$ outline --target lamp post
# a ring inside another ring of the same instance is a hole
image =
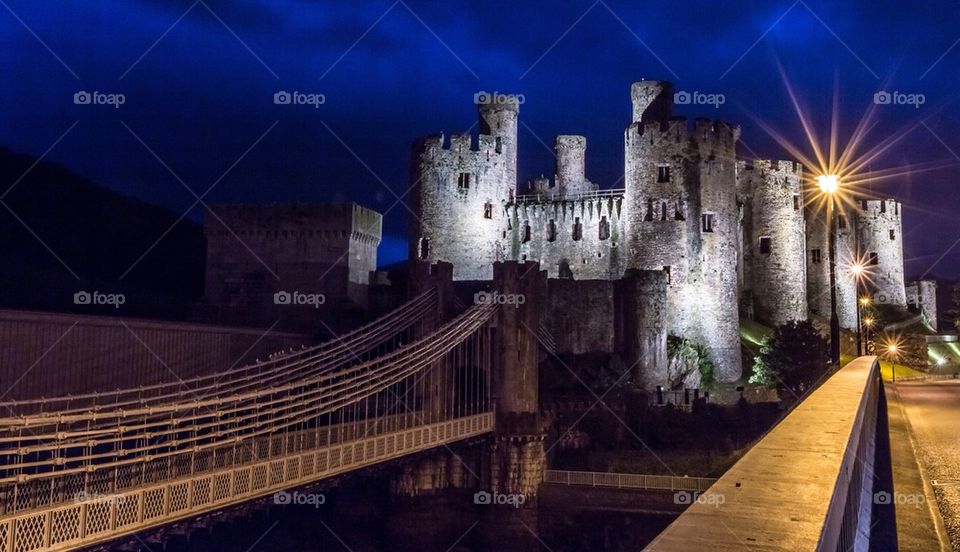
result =
[[[864,354],[868,353],[868,345],[870,341],[870,334],[874,320],[873,318],[869,316],[863,319],[864,333]]]
[[[896,384],[895,374],[897,353],[898,347],[896,344],[889,344],[887,347],[887,351],[892,364],[892,383]]]
[[[858,356],[865,354],[863,347],[861,315],[861,310],[871,302],[869,296],[860,296],[861,282],[864,275],[864,266],[860,263],[856,263],[850,266],[849,271],[855,281],[855,287],[858,300],[856,312],[857,318],[857,337],[856,344]]]
[[[830,337],[830,346],[831,360],[834,365],[839,365],[840,359],[840,329],[837,308],[836,279],[836,261],[834,196],[840,187],[839,176],[835,174],[817,175],[817,183],[820,190],[827,198],[828,249],[829,253],[829,271],[831,306]]]

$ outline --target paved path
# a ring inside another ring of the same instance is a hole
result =
[[[947,380],[924,382],[905,382],[897,384],[897,391],[908,421],[917,454],[929,483],[932,487],[950,539],[955,551],[960,552],[960,381]]]

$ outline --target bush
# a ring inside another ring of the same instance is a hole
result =
[[[814,383],[826,370],[828,358],[827,340],[807,321],[792,321],[777,327],[772,335],[764,339],[761,345],[759,355],[754,358],[753,374],[750,379],[750,383],[772,386],[781,383],[791,389],[804,390]]]
[[[695,371],[699,372],[700,385],[705,386],[714,383],[714,365],[709,356],[709,352],[703,344],[673,335],[668,335],[667,342],[667,352],[670,365],[670,370],[671,382],[671,388],[677,387],[682,388],[689,372]]]

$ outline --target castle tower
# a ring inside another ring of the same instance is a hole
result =
[[[453,135],[447,144],[443,135],[424,138],[414,144],[411,163],[412,210],[415,215],[410,220],[410,259],[434,262],[443,261],[454,265],[453,277],[457,280],[488,280],[493,278],[493,263],[504,260],[509,225],[504,204],[513,198],[516,190],[516,157],[518,105],[515,100],[500,101],[500,94],[479,106],[481,134],[475,139],[469,134]]]
[[[905,290],[900,203],[892,199],[883,200],[860,200],[859,205],[860,209],[856,212],[857,220],[857,234],[861,256],[866,261],[870,284],[870,291],[876,303],[906,307],[907,303]]]
[[[631,87],[633,121],[625,132],[625,183],[624,216],[626,223],[625,268],[667,271],[667,328],[669,333],[699,339],[707,347],[716,366],[717,377],[722,381],[735,381],[741,373],[737,300],[737,262],[739,241],[736,200],[735,147],[740,129],[721,122],[698,120],[692,130],[683,118],[671,118],[672,88],[669,83],[642,80]]]
[[[829,227],[827,221],[827,208],[817,200],[807,202],[806,216],[807,296],[809,316],[829,325],[831,315],[829,236]],[[849,272],[850,264],[857,258],[859,245],[857,240],[855,228],[857,221],[855,214],[848,205],[838,201],[835,208],[836,284],[837,310],[840,327],[855,331],[858,294],[856,281]]]
[[[774,327],[790,321],[807,319],[806,238],[802,191],[802,165],[791,161],[756,160],[751,164],[738,161],[737,182],[738,195],[743,209],[742,225],[743,237],[742,253],[743,265],[742,303],[749,305],[755,319]]]
[[[505,172],[504,177],[504,184],[509,187],[509,193],[507,197],[516,192],[517,182],[517,145],[519,105],[516,96],[510,95],[495,94],[488,97],[488,102],[478,104],[480,120],[480,134],[492,136],[495,140],[496,148],[504,157]]]
[[[923,314],[929,324],[934,330],[938,330],[937,315],[937,280],[927,279],[911,282],[906,285],[906,293],[908,306],[912,309]]]
[[[561,197],[572,197],[597,188],[590,182],[585,178],[585,160],[586,138],[582,136],[570,135],[558,135],[555,140],[556,166],[556,180],[557,194]]]

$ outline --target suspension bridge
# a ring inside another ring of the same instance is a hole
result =
[[[168,383],[80,395],[0,402],[0,552],[55,551],[95,544],[376,464],[492,432],[495,420],[490,379],[501,347],[495,347],[495,316],[501,307],[495,303],[473,305],[450,318],[439,314],[440,292],[433,286],[381,318],[329,342],[231,370]]]

